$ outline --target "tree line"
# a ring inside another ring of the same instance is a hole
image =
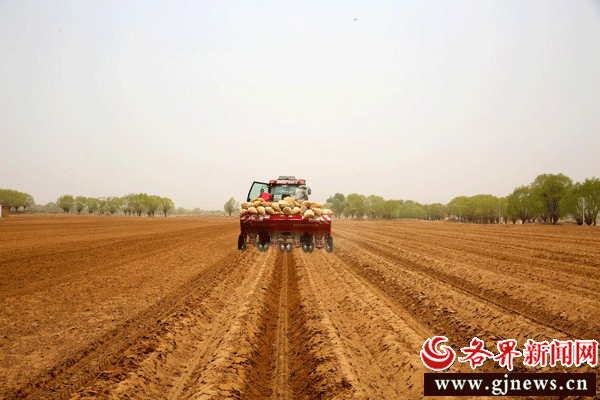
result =
[[[581,182],[573,182],[572,179],[562,174],[541,174],[532,183],[515,188],[512,193],[504,197],[497,197],[492,195],[458,196],[445,205],[440,203],[424,204],[410,200],[388,200],[376,195],[367,196],[355,193],[346,195],[338,193],[328,198],[325,207],[330,208],[336,217],[382,219],[396,219],[403,218],[437,220],[448,218],[464,222],[483,223],[516,222],[520,220],[523,223],[540,221],[556,224],[560,218],[571,217],[578,224],[596,225],[600,206],[600,179],[593,177]],[[126,195],[122,197],[102,197],[96,198],[66,195],[59,197],[56,203],[49,203],[44,206],[36,205],[32,196],[28,194],[8,189],[0,189],[0,204],[8,205],[12,211],[55,212],[71,212],[96,214],[113,214],[122,212],[126,215],[143,215],[154,216],[156,212],[181,214],[222,215],[221,211],[205,211],[198,208],[191,210],[181,208],[175,209],[172,199],[143,193]],[[232,197],[224,206],[225,213],[230,215],[239,209],[239,204]]]
[[[359,218],[367,217],[371,219],[379,218],[388,219],[404,218],[436,220],[452,218],[462,222],[483,223],[495,223],[520,220],[524,223],[538,221],[556,224],[560,218],[571,217],[579,224],[595,225],[600,208],[600,180],[594,177],[575,183],[568,177],[562,174],[541,174],[531,184],[517,187],[509,196],[497,197],[492,195],[458,196],[445,205],[440,203],[423,204],[410,200],[386,200],[377,195],[366,196],[354,193],[347,195],[337,193],[327,199],[326,207],[331,209],[336,217]]]
[[[56,207],[66,213],[73,211],[79,214],[86,212],[90,214],[115,214],[121,211],[126,215],[134,215],[141,216],[144,212],[150,217],[154,217],[156,211],[160,211],[166,217],[170,210],[174,209],[174,203],[170,198],[153,195],[149,195],[145,193],[130,194],[120,197],[98,197],[98,198],[79,196],[65,195],[59,197],[56,202]]]
[[[226,215],[223,211],[213,210],[204,210],[199,208],[187,209],[182,207],[176,208],[173,202],[170,198],[144,194],[130,194],[120,197],[90,197],[66,195],[60,196],[56,201],[45,204],[35,204],[33,197],[29,194],[7,189],[0,189],[0,204],[9,206],[11,212],[49,213],[106,214],[120,214],[141,216],[143,214],[154,216],[157,211],[166,215],[184,215],[218,217]]]
[[[569,216],[573,218],[578,225],[595,225],[600,208],[600,180],[594,177],[588,178],[583,182],[574,183],[570,178],[562,174],[555,175],[545,174],[537,177],[531,184],[518,187],[507,198],[507,216],[514,223],[519,219],[524,223],[528,221],[533,222],[537,220],[556,224],[559,219]]]
[[[328,198],[324,207],[331,209],[336,217],[340,218],[343,216],[347,218],[361,218],[378,219],[376,218],[389,219],[406,218],[439,220],[445,218],[445,207],[442,203],[423,204],[410,200],[385,200],[383,197],[374,195],[366,196],[361,194],[353,193],[346,196],[340,193],[336,193],[335,195]]]

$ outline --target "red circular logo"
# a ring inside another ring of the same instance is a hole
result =
[[[439,343],[448,341],[448,338],[444,336],[435,336],[431,339],[427,339],[423,345],[423,350],[420,351],[420,357],[425,366],[434,371],[441,371],[447,369],[455,362],[456,354],[451,347],[443,345],[439,346],[441,351],[437,351],[436,347]]]

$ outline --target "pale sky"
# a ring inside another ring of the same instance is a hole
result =
[[[172,198],[177,207],[220,209],[231,196],[243,202],[251,183],[288,175],[306,179],[315,199],[323,201],[337,192],[381,195],[387,199],[411,199],[422,203],[447,202],[456,196],[482,194],[504,196],[543,173],[563,173],[577,181],[600,174],[600,3],[596,0],[432,1],[40,1],[0,0],[0,186],[29,193],[41,205],[67,194],[95,197],[144,192]]]

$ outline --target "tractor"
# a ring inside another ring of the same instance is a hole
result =
[[[333,251],[333,239],[331,235],[331,216],[327,215],[311,218],[306,218],[302,215],[283,214],[281,215],[248,215],[240,216],[240,234],[238,238],[238,249],[245,250],[248,245],[255,245],[259,251],[264,252],[268,251],[269,247],[278,247],[281,252],[290,252],[295,247],[301,247],[305,253],[312,253],[315,248],[320,249],[324,248],[329,253]],[[297,179],[293,176],[279,176],[279,178],[271,180],[267,183],[254,181],[247,195],[247,201],[249,202],[265,193],[269,194],[273,201],[279,201],[289,196],[294,197],[299,186],[306,185],[306,181],[302,179]],[[309,187],[306,191],[309,196],[311,192]]]

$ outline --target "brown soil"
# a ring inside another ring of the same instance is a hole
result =
[[[423,397],[423,373],[428,372],[418,356],[425,339],[444,334],[455,351],[467,345],[474,336],[485,341],[487,349],[496,352],[496,340],[517,338],[521,350],[525,340],[600,339],[600,228],[572,226],[485,226],[428,222],[334,220],[334,252],[316,251],[309,255],[296,248],[291,254],[236,250],[239,221],[234,218],[147,218],[96,216],[22,216],[0,222],[0,398],[268,399],[410,399]],[[514,372],[597,372],[597,368],[525,368],[517,358]],[[481,372],[505,372],[492,360],[476,371]],[[471,372],[470,366],[456,362],[448,372]]]

